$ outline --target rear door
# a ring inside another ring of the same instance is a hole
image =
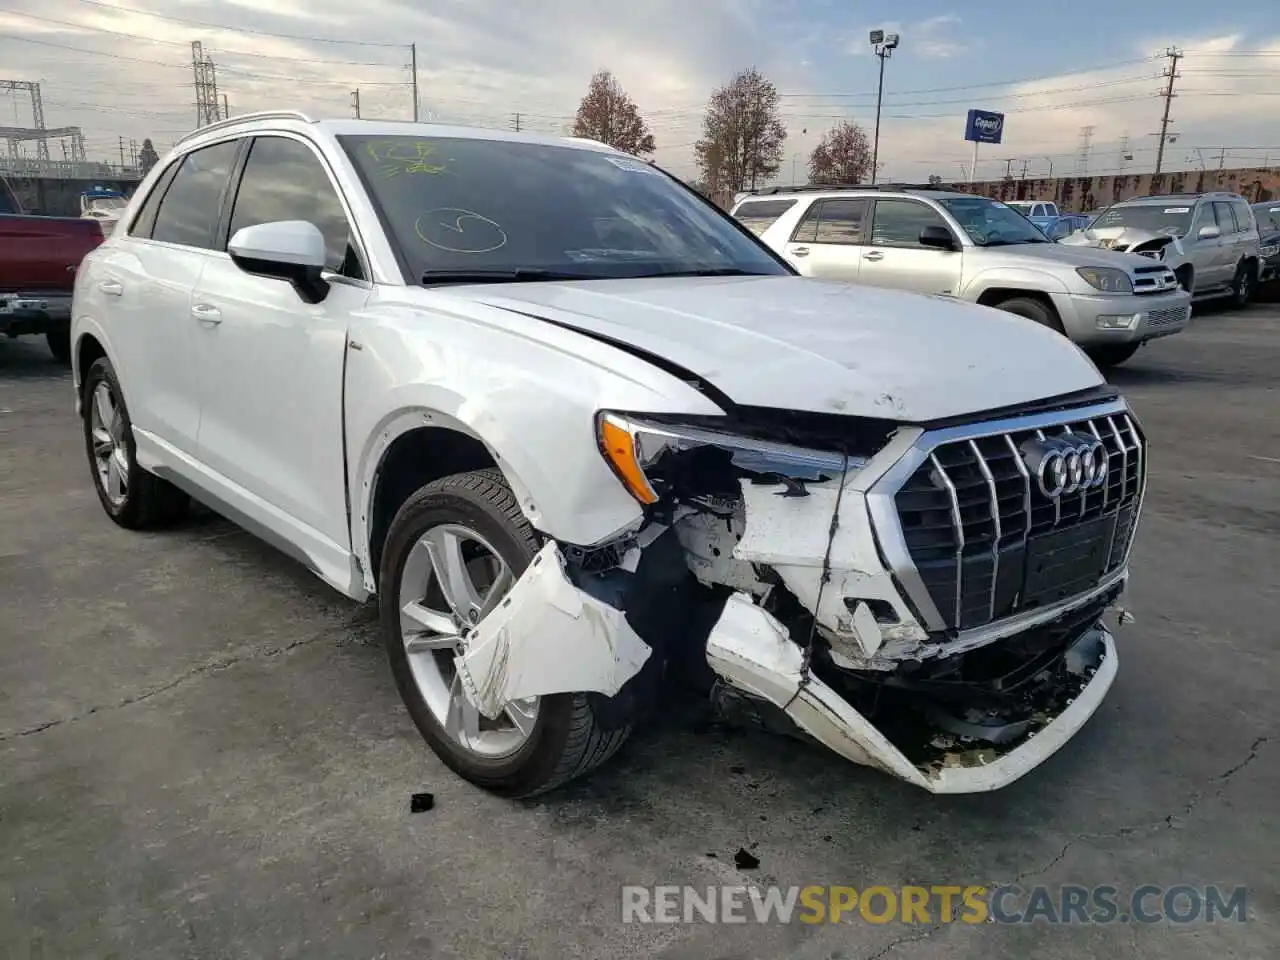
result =
[[[100,314],[111,343],[134,428],[192,456],[196,450],[203,386],[191,309],[192,292],[207,262],[214,257],[215,232],[241,142],[232,138],[191,152],[174,162],[157,181],[123,240],[106,246],[86,287],[86,305],[77,304],[77,310]]]
[[[1243,225],[1238,222],[1231,204],[1226,201],[1214,201],[1213,205],[1216,219],[1222,231],[1220,249],[1222,273],[1224,282],[1233,282],[1237,265],[1246,252],[1248,245]]]
[[[875,200],[868,246],[862,248],[862,264],[859,275],[860,282],[875,286],[896,288],[926,294],[955,295],[962,276],[962,248],[955,232],[939,213],[923,201],[907,198],[888,198]],[[939,226],[952,234],[957,249],[949,251],[921,245],[918,238],[927,226]]]
[[[860,277],[862,244],[864,240],[871,200],[864,198],[825,198],[813,203],[797,226],[786,247],[785,258],[805,276],[821,279],[856,281]]]

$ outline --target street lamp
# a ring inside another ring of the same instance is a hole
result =
[[[878,148],[885,61],[891,56],[893,49],[898,47],[900,40],[898,33],[887,33],[882,30],[872,30],[870,34],[870,42],[874,49],[875,55],[880,59],[875,126],[873,144],[873,153],[871,169],[871,185],[875,185],[877,176],[878,158]]]

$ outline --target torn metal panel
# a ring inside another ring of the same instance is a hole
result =
[[[482,620],[466,639],[466,652],[454,661],[467,697],[485,717],[496,718],[509,701],[560,693],[593,692],[613,697],[644,665],[652,651],[627,623],[623,612],[588,595],[572,584],[565,573],[565,560],[556,542],[547,542],[496,609]]]
[[[676,533],[685,552],[686,564],[699,582],[705,585],[719,585],[761,596],[767,592],[768,584],[760,580],[751,564],[735,557],[734,548],[743,535],[745,528],[745,516],[741,504],[735,504],[726,515],[710,512],[689,512],[676,523]]]
[[[707,661],[718,675],[738,689],[769,702],[783,710],[799,728],[824,745],[855,763],[877,767],[933,793],[968,793],[992,791],[1012,783],[1051,756],[1077,732],[1100,705],[1116,676],[1118,662],[1111,634],[1099,627],[1083,635],[1066,659],[1066,669],[1080,688],[1058,713],[1042,717],[1035,731],[1019,738],[1013,746],[999,745],[990,749],[971,742],[952,743],[930,762],[913,763],[887,736],[818,676],[803,671],[803,651],[791,640],[785,627],[744,593],[731,595],[707,642]]]
[[[864,497],[848,486],[839,498],[839,515],[830,551],[832,579],[819,598],[823,563],[839,493],[836,483],[807,485],[808,496],[801,498],[780,496],[786,489],[779,485],[758,485],[744,480],[742,487],[745,521],[744,535],[734,546],[733,555],[740,560],[769,565],[827,633],[833,652],[851,665],[869,669],[889,669],[903,657],[920,655],[927,633],[903,603],[890,574],[880,562]],[[868,600],[892,615],[877,619]]]

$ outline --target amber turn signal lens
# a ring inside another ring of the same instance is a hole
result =
[[[600,433],[602,450],[624,484],[635,498],[643,504],[652,504],[658,500],[658,496],[651,487],[637,461],[633,437],[629,431],[608,419],[602,419]]]

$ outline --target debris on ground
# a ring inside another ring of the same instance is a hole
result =
[[[750,870],[758,868],[761,860],[746,849],[740,847],[734,858],[736,867],[741,870]]]
[[[411,794],[410,813],[419,813],[431,810],[434,806],[434,794],[423,792]]]

